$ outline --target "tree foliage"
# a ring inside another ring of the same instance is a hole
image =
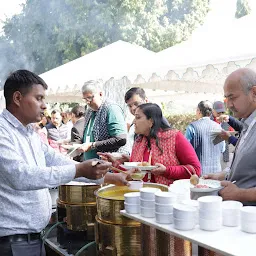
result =
[[[237,0],[237,5],[235,17],[238,19],[249,14],[251,11],[251,9],[249,5],[248,0]]]
[[[22,13],[14,16],[6,21],[4,27],[4,35],[0,44],[0,48],[2,43],[8,48],[8,54],[5,54],[8,61],[7,63],[13,63],[15,59],[21,61],[15,64],[16,69],[25,66],[39,74],[75,59],[118,40],[122,40],[142,46],[157,52],[173,45],[187,39],[196,26],[202,23],[209,7],[209,0],[27,0],[26,4],[24,4]]]

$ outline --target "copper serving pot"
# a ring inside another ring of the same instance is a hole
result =
[[[99,189],[100,187],[101,186],[93,183],[88,183],[72,181],[68,183],[59,187],[59,200],[64,203],[67,204],[76,204],[74,205],[81,204],[86,204],[95,203],[96,201],[95,194],[95,190]]]
[[[138,222],[121,215],[119,211],[124,209],[124,194],[129,192],[133,192],[126,186],[118,186],[110,185],[101,188],[96,191],[97,211],[97,215],[99,219],[100,220],[106,223],[113,224],[134,225],[138,225]],[[163,184],[151,183],[144,183],[143,187],[152,187],[161,189],[163,191],[168,191],[168,186],[162,185]]]

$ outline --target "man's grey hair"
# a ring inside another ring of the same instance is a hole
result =
[[[90,80],[86,82],[85,82],[82,88],[82,93],[88,92],[91,93],[103,92],[103,81],[101,80]]]
[[[240,79],[241,86],[242,86],[246,94],[248,94],[252,87],[255,86],[256,86],[256,74],[253,70],[246,68],[241,76]]]

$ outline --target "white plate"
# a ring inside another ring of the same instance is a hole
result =
[[[142,171],[149,171],[153,169],[157,168],[157,166],[139,166],[137,165],[141,162],[126,162],[122,165],[120,166],[128,170],[135,168],[136,168]]]
[[[199,179],[199,185],[206,185],[210,187],[208,188],[202,188],[192,187],[189,189],[193,192],[209,192],[216,191],[222,189],[222,186],[220,185],[220,181],[216,180],[206,179]]]

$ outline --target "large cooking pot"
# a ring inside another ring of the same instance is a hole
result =
[[[87,233],[92,233],[94,236],[94,230],[95,216],[97,215],[96,200],[95,191],[101,186],[93,183],[77,182],[73,181],[59,187],[58,214],[58,220],[62,222],[64,217],[67,223],[67,228],[72,231],[87,231]]]
[[[92,204],[82,205],[76,205],[66,204],[67,223],[67,227],[69,230],[76,231],[86,231],[90,225],[95,223],[95,217],[97,213],[96,203]]]
[[[140,224],[136,225],[115,225],[106,223],[100,220],[96,216],[95,231],[95,239],[97,244],[98,250],[98,256],[137,256],[141,255],[141,237]]]
[[[95,203],[96,201],[95,195],[95,191],[100,188],[100,185],[98,185],[94,183],[88,183],[72,181],[68,183],[59,187],[59,200],[64,203],[67,204],[84,204]]]
[[[135,224],[133,225],[138,225],[138,222],[121,215],[119,211],[124,209],[124,194],[132,191],[126,186],[118,186],[110,185],[101,188],[96,191],[97,211],[97,215],[99,219],[100,220],[106,223],[113,224],[119,224],[130,225]],[[164,185],[155,183],[144,183],[143,187],[152,187],[161,189],[163,191],[168,191],[168,187]]]

